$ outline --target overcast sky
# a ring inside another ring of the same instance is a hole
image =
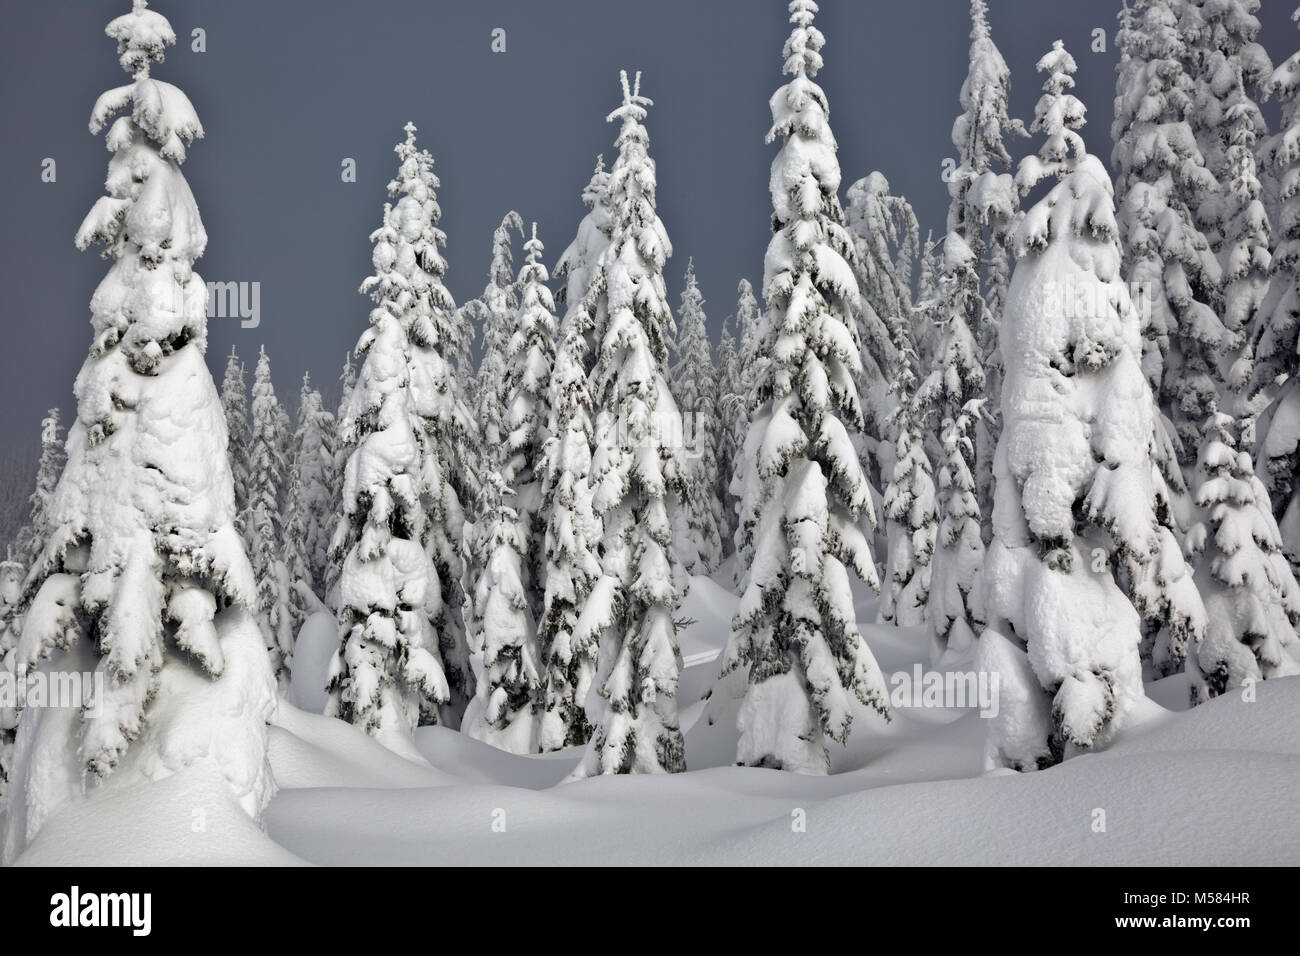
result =
[[[223,0],[155,0],[152,7],[170,18],[180,41],[153,75],[180,86],[194,103],[207,131],[184,166],[210,238],[197,270],[208,281],[260,282],[261,325],[247,330],[231,317],[209,322],[209,363],[219,373],[232,343],[249,362],[266,345],[282,397],[295,402],[301,374],[308,370],[332,403],[343,357],[365,327],[370,303],[356,291],[370,269],[368,234],[378,225],[402,125],[410,119],[436,160],[449,266],[447,282],[458,303],[479,294],[486,278],[492,230],[509,208],[536,222],[551,264],[568,243],[583,212],[580,196],[598,152],[613,160],[616,128],[603,119],[619,102],[618,69],[643,71],[642,92],[656,101],[646,121],[657,166],[659,210],[675,249],[666,271],[675,306],[688,256],[693,256],[714,330],[734,308],[736,283],[747,276],[758,286],[769,232],[768,169],[776,147],[765,145],[770,94],[782,82],[780,49],[789,28],[782,0]],[[1,151],[0,280],[5,334],[0,359],[0,452],[33,453],[42,411],[53,404],[73,415],[72,381],[90,342],[88,300],[108,265],[71,241],[82,218],[102,192],[108,153],[85,125],[97,95],[127,81],[103,28],[130,0],[63,0],[5,5],[6,50],[0,64],[5,147]],[[966,0],[821,0],[826,66],[818,78],[828,93],[845,186],[876,169],[914,203],[924,230],[942,231],[948,196],[941,175],[967,62],[969,24]],[[1013,72],[1013,113],[1029,122],[1041,83],[1033,63],[1060,37],[1079,62],[1078,93],[1090,109],[1085,138],[1093,151],[1109,159],[1116,0],[990,0],[992,32]],[[1276,61],[1296,48],[1290,4],[1264,0],[1262,40]],[[341,182],[343,159],[356,159],[357,182]],[[40,181],[45,158],[57,161],[55,183]],[[190,49],[193,29],[205,30],[206,53]],[[491,51],[495,28],[505,30],[505,53]],[[1036,138],[1012,146],[1017,159],[1038,146]],[[1091,52],[1098,28],[1106,32],[1106,51]]]

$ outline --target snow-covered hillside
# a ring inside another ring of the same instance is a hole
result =
[[[46,825],[19,864],[454,864],[1097,864],[1300,864],[1300,832],[1292,825],[1289,795],[1300,787],[1300,678],[1264,682],[1252,703],[1232,693],[1180,714],[1151,702],[1111,748],[1038,773],[981,772],[987,725],[974,710],[899,708],[891,725],[865,712],[848,748],[833,751],[833,775],[823,777],[733,766],[736,731],[720,722],[710,726],[698,696],[711,682],[732,597],[705,579],[696,578],[682,612],[697,622],[683,631],[682,708],[690,773],[666,775],[616,775],[561,784],[580,758],[580,748],[542,756],[515,756],[440,726],[419,728],[415,739],[425,763],[397,756],[348,723],[304,712],[284,700],[271,731],[271,760],[279,791],[269,807],[264,834],[224,794],[222,781],[199,766],[157,783],[117,788],[68,807]],[[867,626],[868,641],[887,677],[926,659],[926,632]],[[1179,677],[1149,686],[1151,698],[1181,705],[1185,698]],[[1232,840],[1188,841],[1187,833],[1230,833]],[[864,620],[872,610],[872,598],[858,605]],[[1096,833],[1097,810],[1104,811],[1105,831]]]

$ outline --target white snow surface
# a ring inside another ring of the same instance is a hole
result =
[[[126,777],[54,815],[17,863],[30,865],[101,864],[543,865],[588,864],[868,864],[1175,865],[1300,864],[1300,831],[1292,825],[1289,796],[1300,787],[1300,677],[1262,682],[1252,703],[1231,692],[1184,714],[1165,710],[1156,700],[1180,707],[1187,697],[1181,676],[1153,683],[1130,723],[1109,748],[1037,773],[981,772],[987,725],[974,710],[895,707],[892,725],[861,708],[847,747],[832,746],[832,775],[822,777],[733,766],[737,732],[723,720],[709,725],[700,697],[712,683],[735,598],[708,578],[694,578],[680,615],[696,622],[680,632],[685,667],[679,695],[690,773],[602,777],[561,784],[581,756],[578,748],[544,756],[514,756],[442,727],[420,727],[414,741],[427,764],[397,755],[345,722],[304,712],[282,700],[270,731],[270,754],[278,792],[267,812],[265,834],[239,808],[212,764],[204,760],[154,783]],[[928,661],[925,630],[867,626],[862,630],[887,677]],[[859,620],[873,620],[875,597],[858,593]],[[1188,841],[1187,833],[1233,832],[1233,840]],[[1093,809],[1107,810],[1107,833],[1092,832]]]

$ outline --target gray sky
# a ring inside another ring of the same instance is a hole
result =
[[[485,281],[492,230],[508,208],[537,223],[550,265],[568,243],[583,211],[579,197],[598,152],[613,160],[616,128],[603,119],[619,102],[618,69],[643,71],[642,92],[656,101],[647,119],[659,182],[659,211],[676,249],[667,271],[675,308],[688,256],[693,256],[714,330],[734,308],[736,283],[747,276],[758,286],[769,232],[768,169],[776,147],[764,145],[770,93],[782,82],[780,51],[789,28],[782,0],[224,0],[155,0],[152,7],[170,18],[180,41],[153,75],[182,87],[194,103],[207,131],[184,166],[210,237],[198,270],[207,281],[261,282],[261,326],[247,331],[234,318],[209,321],[209,363],[219,374],[232,343],[249,362],[266,345],[281,396],[293,403],[304,370],[333,398],[342,357],[365,327],[370,303],[356,292],[370,268],[368,234],[378,225],[402,124],[411,119],[436,162],[449,266],[447,282],[458,303],[479,294]],[[0,448],[26,456],[38,445],[40,413],[53,404],[73,415],[72,381],[89,345],[88,300],[108,264],[73,247],[73,233],[102,190],[109,153],[85,124],[98,94],[126,82],[103,25],[130,7],[129,0],[60,0],[56,3],[5,3],[6,52],[0,62],[5,138],[0,164],[5,201],[0,230],[5,346],[0,353]],[[915,204],[923,228],[942,232],[948,196],[940,175],[966,67],[969,25],[966,0],[822,0],[818,24],[828,37],[821,81],[829,96],[845,186],[876,169]],[[1013,113],[1029,122],[1041,82],[1033,63],[1060,37],[1079,61],[1078,93],[1091,110],[1085,137],[1092,151],[1109,159],[1116,0],[990,0],[992,31],[1013,73]],[[1288,18],[1292,5],[1265,0],[1263,42],[1278,61],[1300,42]],[[357,160],[357,183],[341,183],[340,164],[346,156]],[[45,157],[57,161],[57,182],[40,182]],[[207,52],[191,51],[193,28],[206,30]],[[506,53],[492,53],[492,30],[506,30]],[[1106,52],[1090,52],[1096,28],[1106,30]],[[1012,146],[1017,159],[1038,146],[1036,137]]]

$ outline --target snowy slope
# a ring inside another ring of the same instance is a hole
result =
[[[235,805],[213,799],[217,784],[195,771],[84,803],[55,817],[19,863],[262,863],[478,865],[835,863],[844,864],[1300,864],[1300,833],[1292,824],[1289,795],[1300,789],[1300,677],[1264,682],[1252,704],[1230,694],[1182,714],[1148,703],[1133,726],[1109,749],[1036,774],[981,773],[986,722],[973,712],[897,708],[891,724],[863,713],[848,746],[833,754],[834,774],[823,778],[729,765],[736,732],[722,724],[709,725],[696,698],[711,682],[734,597],[697,578],[680,615],[696,622],[681,635],[686,668],[681,702],[691,773],[673,776],[604,777],[558,785],[578,761],[578,750],[543,756],[513,756],[441,727],[420,728],[415,741],[428,766],[394,755],[351,726],[282,704],[271,734],[271,760],[280,790],[267,813],[267,835],[259,834]],[[865,634],[886,676],[925,659],[926,634],[868,625]],[[1148,688],[1156,700],[1183,700],[1178,677]],[[205,831],[193,830],[195,807],[205,808]],[[1106,832],[1093,832],[1097,809],[1106,811]],[[1230,839],[1187,839],[1190,834],[1234,834]],[[859,609],[868,620],[872,601],[864,596]],[[121,834],[110,839],[85,839],[86,833]]]

